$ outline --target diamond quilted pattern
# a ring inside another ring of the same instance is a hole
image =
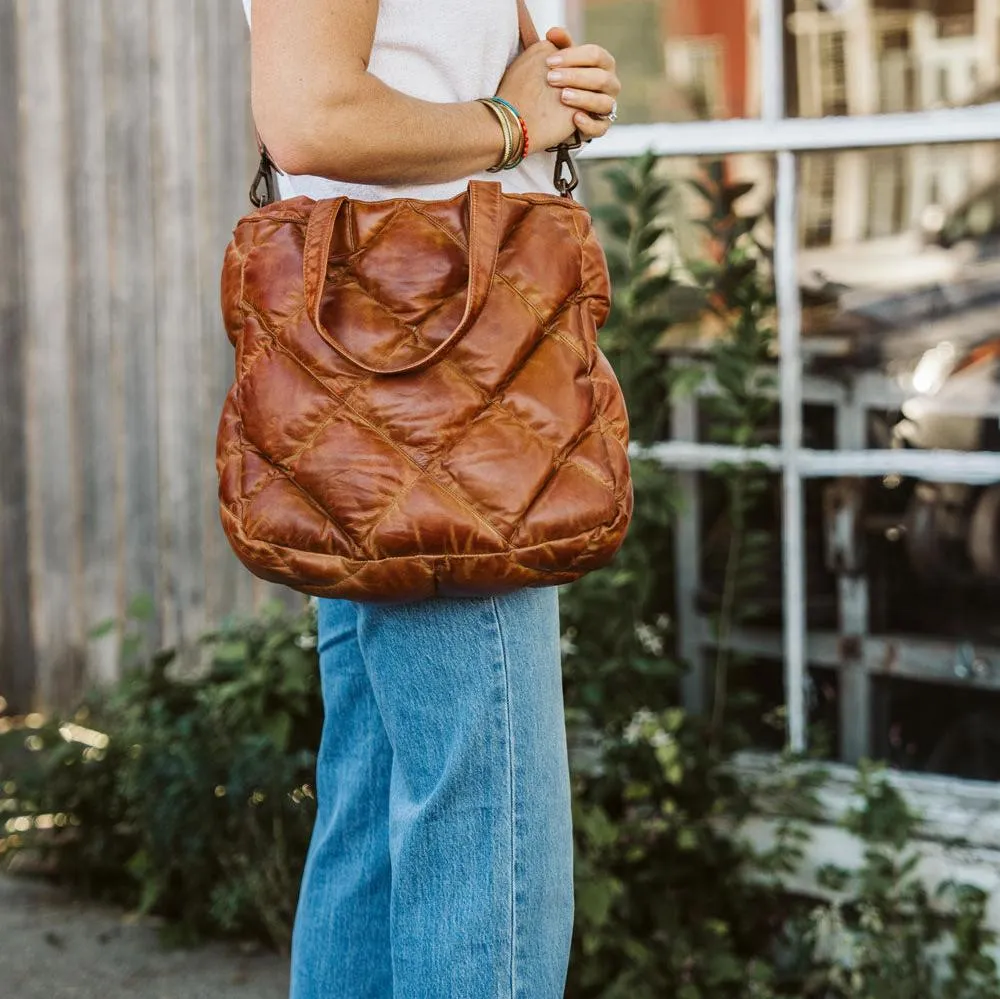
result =
[[[451,479],[454,490],[467,497],[506,538],[512,534],[527,505],[544,486],[551,474],[557,455],[556,449],[536,435],[524,432],[522,425],[500,405],[487,411],[467,427],[441,463],[441,471]],[[500,484],[517,482],[517,489],[497,488]],[[512,440],[517,442],[517,448],[511,446]]]
[[[372,428],[350,416],[343,419],[333,420],[298,458],[293,470],[294,479],[344,526],[360,548],[364,547],[364,540],[396,496],[411,486],[421,474],[420,466]],[[329,457],[336,452],[351,458],[333,464]]]
[[[607,562],[621,544],[631,513],[632,499],[627,454],[627,416],[615,376],[596,346],[596,330],[609,308],[606,266],[585,209],[568,200],[542,195],[501,195],[495,185],[472,183],[465,194],[446,202],[318,203],[302,197],[264,207],[240,221],[224,259],[221,304],[227,333],[236,348],[236,377],[220,418],[217,453],[222,523],[235,552],[254,573],[309,593],[365,600],[411,599],[439,594],[474,594],[565,582]],[[404,374],[385,371],[415,365]]]
[[[451,301],[458,311],[449,328],[453,328],[461,314],[468,280],[468,253],[451,232],[435,224],[422,212],[403,202],[400,207],[366,244],[364,254],[334,264],[335,270],[326,280],[336,302],[344,282],[356,283],[386,313],[402,323],[418,327],[440,310],[442,301]],[[428,288],[435,289],[436,298],[428,297]]]

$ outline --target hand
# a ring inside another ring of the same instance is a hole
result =
[[[615,72],[615,60],[607,50],[595,44],[574,46],[571,37],[565,29],[556,27],[549,30],[545,38],[558,49],[546,59],[548,69],[547,80],[550,86],[559,91],[561,101],[568,107],[574,110],[573,123],[585,140],[604,136],[612,124],[607,117],[614,109],[616,99],[621,91],[621,83]]]
[[[546,60],[557,52],[556,45],[544,39],[520,53],[508,68],[497,90],[497,94],[518,108],[526,123],[532,152],[540,151],[556,145],[571,137],[576,127],[573,118],[573,109],[562,101],[559,91],[547,83],[546,76],[548,69]]]

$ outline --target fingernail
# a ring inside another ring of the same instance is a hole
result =
[[[547,58],[546,63],[551,67],[557,66],[562,64],[563,60],[561,56],[557,54],[555,54]]]
[[[562,100],[568,103],[572,102],[576,95],[575,91],[571,89],[564,89],[562,92]]]
[[[547,81],[554,84],[563,81],[563,73],[556,71],[552,71],[547,74]]]

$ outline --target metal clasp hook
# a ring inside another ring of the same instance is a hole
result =
[[[554,186],[562,197],[572,197],[572,193],[579,184],[579,177],[573,159],[570,154],[571,150],[579,149],[583,144],[579,131],[575,131],[572,138],[554,147],[550,147],[547,151],[556,153],[556,159],[554,173]]]
[[[249,199],[255,208],[261,208],[276,201],[278,196],[275,174],[276,168],[265,147],[260,146],[260,161],[249,191]],[[263,184],[263,193],[260,191]]]

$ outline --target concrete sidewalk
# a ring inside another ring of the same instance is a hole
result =
[[[45,883],[27,878],[0,876],[0,994],[5,999],[288,999],[287,960],[268,953],[245,955],[237,947],[217,944],[194,950],[166,950],[159,942],[154,924],[129,922],[120,910],[76,900]]]

